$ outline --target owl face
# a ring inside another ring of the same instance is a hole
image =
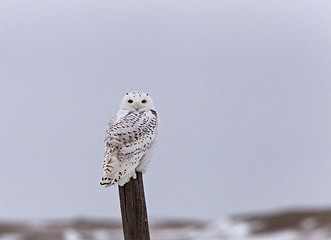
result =
[[[153,104],[152,100],[149,96],[148,94],[136,91],[136,92],[127,93],[124,97],[121,103],[120,108],[126,110],[135,111],[148,110],[153,108]]]

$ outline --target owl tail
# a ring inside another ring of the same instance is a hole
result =
[[[106,175],[104,175],[101,180],[100,185],[107,187],[108,187],[114,184],[114,179],[111,178]]]
[[[101,180],[100,185],[107,187],[108,187],[117,183],[118,183],[118,185],[122,186],[129,181],[132,176],[135,180],[136,178],[136,174],[135,170],[138,164],[131,164],[131,166],[128,166],[124,165],[115,170],[117,171],[116,172],[106,173],[102,176]]]

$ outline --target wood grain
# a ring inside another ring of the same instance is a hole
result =
[[[136,171],[137,177],[136,179],[131,178],[130,181],[123,186],[119,186],[119,193],[121,209],[122,221],[124,236],[124,240],[150,240],[149,226],[148,223],[147,211],[144,192],[142,173]]]

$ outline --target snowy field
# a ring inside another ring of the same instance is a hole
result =
[[[219,240],[221,239],[230,240],[318,240],[331,239],[331,210],[320,210],[318,211],[293,211],[283,212],[265,215],[248,215],[222,219],[210,222],[186,221],[166,221],[154,222],[150,224],[151,239],[156,240]],[[123,240],[123,235],[120,222],[81,220],[60,222],[62,221],[42,223],[10,223],[0,222],[0,240]]]

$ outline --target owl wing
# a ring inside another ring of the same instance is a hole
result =
[[[101,185],[109,186],[115,183],[123,185],[133,176],[135,179],[135,172],[136,168],[139,164],[141,159],[154,143],[157,135],[157,126],[158,124],[156,111],[150,110],[151,111],[139,112],[120,111],[117,116],[111,119],[108,125],[105,141],[105,156],[103,166],[104,174],[102,178]]]

